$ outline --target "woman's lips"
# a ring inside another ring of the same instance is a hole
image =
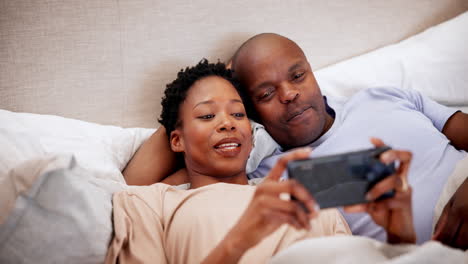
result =
[[[237,147],[241,145],[237,143],[226,143],[216,146],[215,147],[215,148],[220,149],[235,149],[233,148]]]
[[[232,157],[236,156],[240,153],[241,149],[241,145],[239,140],[237,139],[223,139],[214,146],[215,151],[222,156],[227,157]]]

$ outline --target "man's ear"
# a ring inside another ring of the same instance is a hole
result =
[[[185,150],[183,138],[179,129],[175,129],[177,130],[173,130],[170,135],[170,142],[171,148],[173,152],[184,152]]]

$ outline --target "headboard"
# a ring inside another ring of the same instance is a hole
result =
[[[160,99],[166,83],[174,79],[178,70],[186,66],[193,65],[203,58],[226,61],[243,41],[257,33],[272,32],[282,34],[294,40],[303,48],[315,70],[334,63],[401,40],[468,10],[468,0],[394,0],[390,1],[344,0],[340,1],[300,0],[281,1],[277,0],[236,1],[136,0],[70,0],[64,1],[0,0],[0,108],[13,111],[59,115],[93,122],[123,126],[156,127],[160,108]]]

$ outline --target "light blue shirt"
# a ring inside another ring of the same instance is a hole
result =
[[[376,137],[381,139],[388,145],[395,149],[408,150],[413,153],[413,157],[409,172],[409,182],[413,189],[413,213],[418,245],[431,238],[433,214],[434,208],[447,179],[454,169],[457,162],[466,156],[466,152],[456,150],[442,132],[446,120],[457,111],[441,105],[413,90],[404,90],[393,88],[373,88],[361,91],[342,105],[332,101],[329,103],[336,113],[335,121],[329,131],[310,145],[313,149],[310,157],[315,157],[371,148],[370,137]],[[386,232],[372,221],[371,217],[365,213],[349,214],[342,212],[354,234],[372,237],[382,241],[386,241]],[[273,155],[263,160],[254,172],[249,174],[250,178],[265,177],[276,161],[283,152],[278,148]],[[287,172],[282,176],[287,178]]]

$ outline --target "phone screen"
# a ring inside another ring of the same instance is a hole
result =
[[[382,163],[377,159],[379,154],[391,148],[386,147],[372,149],[329,156],[304,160],[290,162],[288,165],[289,178],[298,180],[310,192],[321,208],[325,208],[356,204],[367,202],[365,195],[377,182],[394,173],[395,169],[394,164],[386,165]],[[379,197],[379,199],[385,198],[394,194],[388,193],[383,197]]]

